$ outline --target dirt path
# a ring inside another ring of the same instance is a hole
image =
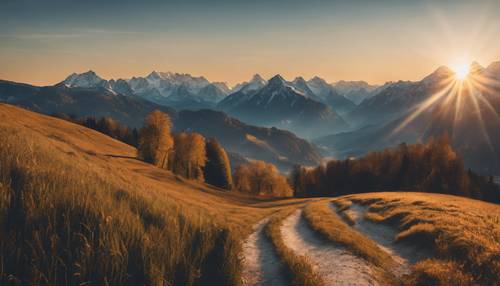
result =
[[[409,273],[411,264],[431,256],[430,255],[429,251],[407,243],[396,243],[395,238],[398,233],[397,229],[393,227],[379,223],[372,222],[364,218],[366,208],[358,204],[353,204],[346,212],[353,218],[356,223],[353,227],[357,230],[376,242],[379,246],[382,249],[392,256],[392,258],[400,265],[393,270],[397,277]],[[337,211],[336,207],[332,204],[330,204],[333,210]]]
[[[254,228],[254,232],[243,242],[243,268],[242,272],[243,284],[248,286],[255,285],[286,285],[286,280],[284,276],[284,271],[283,266],[276,255],[273,245],[265,235],[264,228],[269,219],[264,219],[257,224]]]
[[[305,220],[302,216],[302,210],[298,210],[284,220],[281,230],[283,239],[287,246],[296,253],[307,257],[313,266],[314,271],[321,275],[324,281],[329,285],[377,285],[372,272],[366,261],[353,255],[342,247],[338,247],[331,243],[325,241],[317,236],[317,234],[310,228]]]

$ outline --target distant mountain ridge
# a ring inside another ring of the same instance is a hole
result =
[[[93,70],[79,74],[73,73],[59,84],[71,88],[94,88],[101,87],[107,89],[112,92],[130,96],[135,95],[158,104],[170,106],[179,109],[194,109],[212,107],[227,95],[231,90],[225,83],[219,82],[210,82],[203,77],[196,77],[186,74],[153,71],[147,77],[134,77],[130,79],[106,80],[100,77]]]
[[[288,82],[279,75],[276,75],[264,84],[264,82],[259,82],[257,89],[250,89],[246,87],[252,84],[255,85],[255,81],[252,81],[246,85],[241,87],[239,91],[228,96],[218,104],[218,108],[243,121],[252,124],[264,126],[274,126],[291,131],[305,137],[313,136],[316,134],[324,134],[333,130],[338,129],[347,128],[347,124],[338,114],[325,104],[319,101],[312,99],[313,95],[310,90],[305,90],[303,86],[295,86],[293,82]]]

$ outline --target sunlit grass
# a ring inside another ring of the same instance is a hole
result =
[[[237,285],[241,284],[240,244],[257,221],[283,206],[296,200],[267,200],[219,191],[199,182],[189,181],[135,159],[136,149],[99,133],[71,123],[6,105],[0,104],[0,233],[0,285],[187,285]]]
[[[435,259],[422,260],[413,267],[413,274],[406,280],[412,285],[493,285],[500,280],[500,207],[497,205],[470,199],[444,195],[413,193],[378,193],[374,194],[353,195],[346,197],[355,202],[368,205],[369,209],[366,218],[379,223],[386,223],[391,224],[400,230],[395,240],[425,245],[435,250]]]

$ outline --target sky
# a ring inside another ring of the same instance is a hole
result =
[[[384,1],[260,0],[249,1],[235,0],[96,1],[52,0],[0,0],[0,79],[43,85],[55,84],[71,73],[93,70],[103,78],[127,78],[146,75],[153,71],[168,71],[201,75],[212,81],[221,81],[233,84],[250,79],[256,72],[267,78],[279,74],[290,80],[297,76],[308,78],[319,76],[330,82],[341,80],[363,80],[375,84],[398,80],[419,80],[441,65],[451,66],[474,60],[484,65],[500,59],[500,1],[420,1],[388,0]]]

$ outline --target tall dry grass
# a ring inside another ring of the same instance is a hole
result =
[[[500,281],[500,206],[475,200],[452,196],[415,193],[401,193],[397,194],[385,193],[363,195],[355,195],[347,197],[354,202],[360,203],[370,206],[366,218],[379,223],[386,223],[391,224],[398,228],[400,232],[395,239],[399,241],[406,241],[431,247],[435,252],[435,258],[422,261],[415,265],[413,273],[406,281],[408,285],[497,285]]]
[[[65,153],[43,140],[42,136],[3,126],[0,131],[0,284],[5,285],[239,285],[240,279],[238,255],[239,247],[233,234],[207,215],[196,210],[189,209],[166,196],[160,198],[142,195],[141,185],[125,184],[111,172],[104,174],[88,160],[82,160],[73,153]]]

